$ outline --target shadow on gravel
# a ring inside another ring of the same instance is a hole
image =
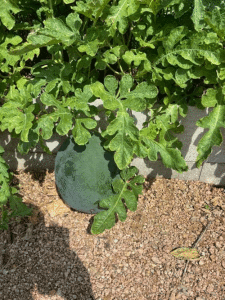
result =
[[[24,217],[18,222],[15,220],[12,221],[7,231],[0,231],[0,299],[5,300],[31,300],[36,299],[36,293],[49,299],[53,296],[58,296],[57,299],[70,300],[76,299],[79,300],[95,300],[92,290],[89,273],[75,252],[70,250],[69,241],[69,230],[53,223],[46,227],[43,216],[34,205],[28,205],[37,212],[31,217]]]

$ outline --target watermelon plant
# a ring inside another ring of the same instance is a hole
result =
[[[186,117],[189,105],[198,107],[199,109],[212,108],[211,112],[205,117],[197,121],[196,125],[207,129],[197,146],[198,155],[196,164],[199,168],[210,154],[213,147],[221,145],[222,141],[221,127],[225,127],[225,48],[225,0],[100,0],[5,0],[0,3],[0,131],[8,130],[13,136],[20,139],[17,149],[21,154],[25,154],[39,143],[46,153],[52,152],[44,145],[44,141],[50,139],[54,130],[62,137],[72,130],[72,138],[77,145],[83,146],[89,143],[97,125],[94,117],[100,113],[100,109],[90,104],[97,99],[101,98],[108,123],[107,129],[100,134],[105,140],[101,147],[113,154],[114,162],[120,171],[119,178],[113,178],[111,186],[113,195],[98,202],[99,207],[104,209],[97,213],[91,231],[95,235],[113,226],[116,212],[123,222],[126,217],[123,200],[129,209],[136,209],[137,194],[141,192],[141,184],[145,178],[135,174],[137,170],[129,167],[134,155],[154,161],[160,157],[167,168],[171,168],[180,173],[185,172],[188,168],[181,153],[182,143],[172,134],[184,132],[184,128],[180,123],[180,119]],[[3,158],[0,162],[0,204],[2,208],[10,199],[11,191],[8,184]],[[133,110],[139,112],[150,111],[151,115],[140,130],[135,126],[133,117],[128,113]],[[42,103],[54,111],[50,113],[32,100],[39,97]],[[126,189],[130,182],[131,190]]]

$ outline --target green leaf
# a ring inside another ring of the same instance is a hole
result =
[[[139,175],[134,177],[135,173],[139,170],[135,167],[130,167],[130,168],[121,172],[121,179],[115,179],[112,184],[115,195],[110,197],[107,199],[102,199],[99,204],[100,207],[108,209],[105,211],[100,212],[94,216],[94,221],[91,228],[91,234],[98,234],[102,233],[106,229],[111,229],[115,224],[115,213],[117,213],[119,221],[125,222],[127,216],[125,208],[122,199],[124,199],[127,207],[129,209],[132,211],[136,211],[137,207],[137,202],[138,194],[142,194],[143,186],[141,185],[135,185],[138,183],[143,183],[145,179]],[[127,189],[128,185],[132,189],[130,190]],[[128,183],[128,179],[132,178],[133,177]]]
[[[73,91],[73,87],[71,86],[69,81],[63,80],[62,79],[61,83],[63,91],[65,95],[69,93],[71,91]]]
[[[211,17],[209,13],[207,14],[206,15],[204,19],[206,22],[213,30],[221,39],[222,40],[224,40],[225,34],[225,16],[224,9],[221,14],[220,7],[215,7],[212,12]]]
[[[84,55],[78,60],[77,65],[77,71],[78,71],[84,68],[88,68],[91,65],[92,57],[91,57],[87,55]]]
[[[40,133],[43,139],[47,140],[50,139],[53,133],[53,128],[55,127],[54,122],[56,122],[58,118],[59,117],[55,116],[44,114],[46,115],[42,115],[38,120],[38,133],[40,129],[41,131],[41,133]]]
[[[133,85],[133,80],[132,76],[131,76],[127,74],[125,74],[122,78],[120,82],[120,97],[123,98],[127,97],[128,94]]]
[[[183,39],[189,32],[188,28],[184,26],[179,26],[173,29],[172,29],[168,37],[163,41],[163,45],[164,47],[167,51],[173,49],[175,45]]]
[[[87,33],[83,41],[79,44],[81,44],[78,48],[79,51],[81,52],[85,52],[89,55],[91,56],[95,56],[100,46],[102,46],[106,44],[106,40],[108,39],[108,33],[105,27],[103,26],[95,26],[95,28],[92,27],[87,29]]]
[[[117,58],[115,54],[109,53],[112,51],[108,50],[103,54],[104,58],[103,61],[109,64],[115,64],[117,62]]]
[[[183,112],[183,108],[176,104],[169,104],[169,105],[162,109],[161,108],[160,114],[156,115],[156,124],[159,131],[159,141],[161,145],[163,145],[168,148],[172,148],[170,147],[181,149],[182,147],[182,143],[175,137],[171,134],[171,131],[174,131],[175,133],[179,133],[183,131],[183,126],[180,125],[177,119],[178,119],[178,113],[179,111],[182,116]]]
[[[55,87],[56,85],[60,80],[61,79],[57,78],[52,80],[48,83],[48,84],[45,89],[46,93],[48,93],[52,91]]]
[[[157,154],[159,152],[161,156],[163,164],[168,168],[171,168],[175,170],[179,173],[183,173],[183,172],[188,170],[187,164],[186,163],[179,150],[178,149],[168,148],[165,146],[155,141],[147,140],[146,138],[142,140],[147,144],[147,145],[149,149],[148,153],[148,157],[150,161],[155,161],[158,159]]]
[[[184,40],[186,41],[182,43],[182,45],[177,46],[176,50],[179,52],[182,57],[192,62],[197,65],[199,65],[199,63],[197,59],[198,55],[206,59],[213,64],[218,65],[222,62],[222,56],[221,58],[222,50],[221,46],[214,44],[205,45],[201,45],[200,41],[203,37],[203,33],[199,33],[192,39],[194,40]],[[189,50],[192,49],[191,51]]]
[[[66,99],[65,106],[69,106],[72,109],[80,110],[84,112],[86,114],[90,111],[90,107],[89,107],[88,103],[92,96],[93,95],[91,89],[89,85],[85,85],[87,86],[84,86],[83,91],[79,88],[78,87],[75,91],[75,97],[69,97]]]
[[[215,105],[216,105],[218,101],[217,102],[216,96],[218,91],[214,89],[210,88],[208,89],[207,90],[206,94],[202,96],[202,98],[201,102],[204,107],[215,107]]]
[[[66,18],[66,22],[67,24],[73,32],[77,37],[78,40],[80,36],[80,33],[79,32],[82,25],[82,21],[79,16],[79,14],[75,13],[70,13]]]
[[[119,46],[112,47],[109,51],[113,53],[117,58],[121,58],[124,53],[128,50],[128,47],[125,45],[117,45]]]
[[[204,6],[202,2],[202,0],[195,0],[194,2],[194,6],[193,13],[191,18],[193,21],[195,28],[196,31],[200,31],[201,30],[203,26],[204,14]]]
[[[78,50],[81,52],[85,52],[89,55],[91,56],[95,56],[97,52],[99,47],[98,46],[99,44],[98,40],[94,40],[96,41],[91,41],[86,44],[87,45],[82,45],[78,47]]]
[[[122,57],[127,64],[130,65],[131,65],[132,61],[134,61],[134,66],[138,66],[142,63],[140,62],[147,60],[146,53],[141,52],[136,50],[136,51],[134,50],[132,51],[126,51],[124,55]],[[134,51],[137,53],[136,55],[134,52]]]
[[[104,84],[107,89],[111,95],[115,95],[116,91],[118,87],[118,82],[114,76],[110,75],[108,75],[104,80]]]
[[[38,44],[34,45],[30,43],[26,42],[25,43],[20,46],[19,46],[15,48],[14,48],[8,52],[11,55],[20,55],[24,54],[28,55],[29,52],[35,53],[35,55],[37,51],[39,56],[40,49],[39,51],[39,49],[42,45],[43,44]],[[47,39],[50,40],[51,42],[51,39]],[[43,42],[43,41],[44,40],[40,41]],[[47,42],[46,45],[48,44]]]
[[[29,130],[28,137],[28,142],[25,142],[21,140],[19,140],[19,142],[17,146],[17,150],[18,150],[20,154],[25,155],[23,154],[28,154],[28,153],[32,147],[33,148],[38,144],[39,140],[39,133],[38,128],[32,128]]]
[[[41,34],[40,38],[47,37],[45,38],[50,37],[55,39],[56,40],[61,42],[67,46],[71,46],[74,42],[79,42],[80,38],[79,30],[82,23],[82,22],[78,15],[74,13],[74,14],[68,16],[66,20],[67,24],[67,25],[61,20],[56,18],[48,18],[48,19],[44,21],[45,26],[43,29],[39,30],[38,34]],[[32,36],[34,37],[27,39],[29,40],[34,44],[40,44],[40,40],[39,40],[38,36]],[[69,27],[67,27],[68,24]],[[47,39],[46,42],[48,42]]]
[[[8,30],[10,30],[14,27],[15,23],[15,19],[11,13],[12,11],[15,15],[16,14],[21,11],[21,10],[14,1],[10,0],[1,0],[0,3],[0,18],[4,26],[6,26]]]
[[[125,110],[117,112],[117,117],[109,124],[107,128],[102,134],[103,138],[107,135],[116,135],[111,140],[108,145],[106,150],[110,149],[111,151],[115,151],[114,158],[115,162],[119,169],[123,169],[127,167],[131,161],[133,156],[133,141],[138,141],[139,132],[137,128],[134,124],[134,120]]]
[[[82,22],[77,13],[72,13],[67,16],[66,21],[66,25],[61,19],[53,18],[48,18],[43,22],[45,26],[44,28],[35,28],[34,31],[29,34],[27,38],[27,42],[23,44],[23,45],[12,50],[10,53],[15,55],[22,54],[26,53],[35,49],[40,48],[44,46],[48,46],[57,44],[62,43],[67,46],[69,46],[75,43],[80,41],[80,35],[79,30],[82,24]]]
[[[64,107],[53,95],[45,93],[43,93],[40,98],[43,104],[47,105],[48,106],[55,106],[57,109],[52,113],[47,115],[41,116],[41,117],[38,121],[38,128],[40,128],[44,131],[42,136],[45,140],[50,138],[50,134],[54,126],[53,122],[58,122],[56,121],[60,118],[59,124],[56,127],[56,132],[60,135],[66,135],[68,132],[72,127],[72,120],[73,116],[69,109]],[[47,128],[44,127],[46,126]]]
[[[10,133],[14,128],[16,133],[17,134],[21,133],[21,140],[28,143],[28,137],[29,131],[32,126],[32,122],[34,119],[33,110],[35,109],[35,105],[29,105],[29,102],[32,102],[32,98],[30,94],[27,90],[23,88],[19,91],[20,90],[15,89],[15,86],[11,86],[9,92],[6,97],[8,100],[12,100],[14,101],[9,101],[3,104],[0,111],[0,121],[1,125],[0,128],[3,132],[6,128]]]
[[[115,96],[113,96],[108,92],[104,89],[104,85],[101,83],[97,81],[98,82],[93,83],[91,86],[92,93],[97,97],[99,97],[103,102],[104,107],[107,109],[114,110],[118,108],[119,108],[119,103],[114,100],[116,100]]]
[[[63,65],[55,63],[51,61],[44,60],[39,63],[33,66],[32,73],[35,77],[36,78],[44,78],[49,82],[56,79],[59,79],[59,75]]]
[[[16,103],[9,102],[4,104],[1,110],[0,115],[0,121],[2,124],[0,128],[3,132],[6,128],[10,133],[14,128],[16,133],[17,134],[21,133],[21,140],[25,142],[28,142],[28,135],[29,131],[32,126],[32,121],[34,120],[34,116],[32,112],[36,106],[32,105],[26,108],[22,112],[18,110],[18,104]]]
[[[157,96],[158,92],[158,90],[156,86],[152,84],[147,84],[147,82],[141,82],[141,83],[137,85],[135,89],[129,93],[129,98],[130,96],[132,97],[149,98],[155,98]]]
[[[156,161],[158,158],[158,153],[160,153],[163,163],[167,168],[171,168],[175,170],[179,173],[181,173],[188,170],[187,165],[179,149],[182,147],[182,143],[170,133],[170,130],[176,130],[177,126],[178,126],[178,122],[174,123],[176,124],[171,123],[171,120],[175,121],[178,115],[177,111],[178,107],[172,107],[168,111],[165,108],[164,114],[156,116],[157,123],[153,127],[154,131],[152,133],[152,127],[151,122],[148,127],[140,130],[140,140],[144,142],[146,146],[146,150],[144,150],[148,152],[148,157],[150,161]],[[159,131],[159,142],[154,140]]]
[[[74,0],[63,0],[65,4],[71,4],[72,3],[76,1]]]
[[[116,6],[112,5],[110,9],[110,11],[105,21],[108,27],[109,25],[110,29],[110,32],[112,36],[114,36],[116,32],[117,28],[121,34],[125,33],[128,26],[128,16],[132,15],[136,13],[140,5],[136,0],[119,0],[118,5]]]
[[[103,106],[108,109],[112,110],[119,109],[116,118],[111,121],[107,128],[102,134],[103,138],[106,135],[115,135],[106,147],[112,151],[116,151],[114,157],[116,163],[119,169],[125,168],[132,160],[135,142],[138,142],[139,136],[139,132],[137,128],[134,124],[134,120],[126,111],[127,108],[137,111],[143,111],[146,107],[146,102],[145,98],[155,98],[158,92],[157,89],[154,85],[149,85],[145,82],[143,82],[136,87],[133,91],[129,91],[133,84],[133,78],[129,75],[124,75],[121,80],[120,85],[120,97],[112,95],[117,92],[116,91],[118,85],[116,79],[112,76],[108,75],[105,79],[105,83],[110,93],[106,91],[102,83],[96,82],[90,86],[95,97],[100,97],[103,101]]]
[[[9,184],[8,186],[9,179],[9,175],[8,171],[9,167],[6,163],[2,156],[1,155],[5,152],[3,147],[1,146],[0,145],[0,187],[1,185],[0,192],[0,205],[3,205],[7,203],[8,199],[8,198],[11,194]]]
[[[0,229],[8,229],[8,224],[9,220],[11,217],[20,216],[25,216],[31,214],[32,209],[27,208],[27,206],[23,203],[22,202],[22,198],[13,195],[17,193],[18,193],[17,189],[13,187],[10,187],[9,182],[12,178],[13,177],[13,173],[12,172],[8,172],[9,167],[4,160],[0,154],[0,207],[2,211],[2,213],[0,221]],[[9,200],[10,208],[12,209],[12,213],[8,215],[8,212],[4,210],[4,204],[5,206]],[[0,146],[0,153],[1,155],[4,151],[3,147]]]
[[[84,15],[95,22],[95,24],[100,16],[101,16],[104,9],[107,5],[110,0],[94,0],[96,1],[90,0],[87,0],[83,1],[78,1],[76,4],[76,6],[72,7],[71,8],[80,13]],[[93,15],[94,17],[94,18],[92,17]]]
[[[143,10],[143,11],[147,11],[151,12],[155,15],[157,15],[157,14],[162,7],[163,3],[161,4],[162,1],[160,0],[137,0],[142,4],[147,4],[148,8],[144,9]],[[164,6],[166,6],[165,3]]]
[[[222,142],[222,136],[220,128],[225,126],[225,101],[223,93],[221,88],[215,92],[210,89],[207,92],[207,98],[204,98],[204,105],[211,105],[215,106],[212,112],[210,112],[208,116],[202,118],[196,122],[196,125],[203,128],[209,128],[208,132],[204,134],[204,135],[199,142],[197,147],[198,155],[196,162],[197,167],[199,168],[204,160],[206,160],[212,151],[212,146],[220,146]],[[215,107],[216,101],[217,103]]]
[[[32,208],[28,208],[25,203],[21,202],[23,201],[21,197],[11,195],[9,198],[10,207],[12,210],[13,211],[10,217],[15,217],[17,216],[22,217],[26,216],[31,215],[31,214],[33,210]]]
[[[19,60],[20,60],[20,56],[16,55],[11,55],[9,51],[8,50],[8,44],[17,45],[21,42],[22,42],[22,38],[19,36],[12,35],[10,34],[9,36],[8,34],[4,40],[4,42],[0,43],[0,71],[8,73],[10,70],[10,66],[14,67]]]
[[[79,145],[84,145],[88,142],[91,137],[91,135],[89,131],[85,128],[92,129],[93,129],[97,126],[97,122],[95,120],[88,118],[76,118],[76,122],[74,128],[73,127],[72,132],[74,139],[74,141]]]

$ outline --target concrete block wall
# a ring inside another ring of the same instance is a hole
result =
[[[176,135],[181,142],[183,143],[182,154],[189,168],[187,172],[180,174],[173,170],[165,167],[161,160],[154,162],[148,160],[147,158],[141,159],[135,156],[135,157],[129,166],[136,166],[139,170],[139,174],[144,175],[150,178],[153,177],[176,178],[186,180],[195,180],[221,186],[225,186],[225,140],[220,147],[214,147],[210,156],[199,169],[196,167],[195,162],[198,154],[197,151],[197,144],[207,130],[200,128],[195,125],[199,119],[207,115],[208,110],[200,110],[194,107],[189,106],[188,116],[184,119],[181,119],[181,123],[183,124],[185,129],[184,133]],[[16,150],[19,139],[11,138],[10,134],[7,130],[3,132],[0,131],[0,144],[5,150],[3,157],[10,168],[10,171],[21,170],[40,170],[47,169],[50,171],[54,170],[55,157],[61,145],[67,137],[72,134],[71,129],[66,136],[61,136],[56,133],[47,141],[43,141],[53,153],[52,155],[46,154],[39,144],[26,155],[22,155]],[[129,114],[134,117],[135,123],[139,130],[142,128],[142,123],[146,121],[149,111],[147,110],[143,112],[137,112],[133,111]],[[97,131],[101,132],[105,130],[108,124],[105,118],[104,111],[99,114],[101,115],[94,117],[98,123]],[[49,112],[53,112],[52,108],[43,105],[40,100],[33,99],[33,103],[39,102],[41,108],[45,108]],[[98,99],[89,104],[91,105],[100,106],[99,108],[103,107],[102,100]],[[221,131],[224,139],[225,135],[225,130],[223,127]]]

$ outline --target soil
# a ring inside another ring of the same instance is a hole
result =
[[[225,300],[225,190],[203,182],[161,178],[151,179],[145,178],[143,194],[138,196],[138,206],[135,212],[127,211],[127,219],[123,222],[118,220],[113,228],[98,235],[92,235],[90,230],[94,215],[81,213],[69,208],[60,197],[57,191],[54,172],[46,171],[38,172],[15,171],[11,185],[17,187],[19,191],[19,196],[23,198],[23,202],[34,209],[34,215],[11,221],[8,231],[0,231],[0,299],[5,300],[52,299],[103,300],[160,300],[168,299]],[[199,260],[185,260],[174,257],[170,252],[181,247],[193,247],[199,251]]]

